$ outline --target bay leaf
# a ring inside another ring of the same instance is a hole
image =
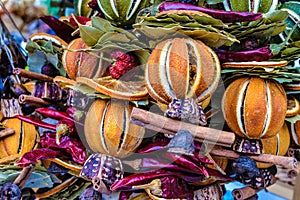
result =
[[[111,25],[111,24],[108,20],[95,16],[93,16],[92,18],[91,16],[92,26],[96,28],[102,32],[111,32],[115,31],[115,29],[113,25]]]
[[[98,43],[97,42],[101,36],[102,34],[103,36],[104,32],[94,27],[87,25],[80,25],[79,28],[80,32],[80,36],[88,46],[93,46]]]

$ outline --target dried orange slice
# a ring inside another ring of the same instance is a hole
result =
[[[256,67],[271,68],[280,68],[286,66],[288,63],[288,61],[264,61],[260,62],[256,61],[252,61],[250,62],[227,62],[222,64],[222,69],[231,68],[252,68]]]
[[[288,95],[287,98],[288,102],[287,100],[287,110],[286,117],[291,117],[297,115],[300,110],[300,106],[299,102],[294,96]]]
[[[30,36],[30,38],[32,41],[36,41],[41,40],[50,41],[54,44],[60,47],[66,48],[69,45],[66,42],[59,37],[57,36],[45,33],[35,33]]]
[[[109,76],[104,77],[96,79],[91,79],[84,77],[77,77],[76,81],[81,84],[85,84],[94,89],[98,92],[109,96],[113,98],[121,99],[126,100],[140,100],[144,99],[148,96],[148,92],[145,85],[145,81],[143,80],[131,81],[124,81],[115,79]]]

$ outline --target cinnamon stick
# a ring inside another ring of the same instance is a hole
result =
[[[7,136],[12,135],[16,132],[15,131],[13,128],[7,128],[5,129],[0,131],[0,139],[1,139]]]
[[[285,168],[290,169],[294,169],[298,167],[298,162],[295,158],[291,157],[279,156],[268,154],[261,154],[259,155],[249,155],[249,157],[258,162],[269,163],[282,166]],[[223,157],[231,159],[235,159],[240,157],[241,154],[235,152],[230,150],[222,150],[213,149],[210,153],[211,155]]]
[[[51,105],[51,103],[44,100],[40,98],[35,97],[30,95],[20,95],[18,100],[19,100],[20,105],[21,104],[27,104],[38,107],[42,107]]]
[[[247,186],[246,187],[237,189],[234,189],[232,192],[232,194],[235,200],[244,200],[253,196],[258,192],[261,190],[259,189],[255,189],[251,187]]]
[[[18,75],[22,77],[31,79],[36,80],[44,81],[48,82],[52,82],[53,78],[49,76],[42,74],[37,73],[20,68],[16,68],[13,70],[13,74]]]
[[[300,160],[300,148],[296,148],[290,147],[288,150],[287,156],[288,154],[288,156],[296,158],[298,160]]]
[[[231,132],[224,131],[206,127],[199,126],[176,120],[171,119],[148,111],[137,108],[133,108],[131,115],[131,123],[133,123],[155,131],[157,131],[174,135],[180,130],[186,130],[190,131],[193,136],[194,136],[196,141],[205,142],[210,144],[214,144],[227,147],[231,147],[235,140],[235,134]]]
[[[31,165],[24,167],[19,175],[14,181],[13,183],[17,185],[19,188],[23,188],[23,187],[26,183],[26,182],[30,176],[31,174],[34,170],[35,166],[34,165]]]
[[[289,170],[287,173],[288,177],[291,178],[296,178],[300,173],[300,165],[298,165],[298,168]]]

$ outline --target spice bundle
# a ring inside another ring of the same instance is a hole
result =
[[[300,132],[299,59],[300,52],[299,17],[300,4],[296,1],[267,1],[263,4],[253,0],[240,3],[229,1],[124,1],[73,1],[74,13],[69,16],[42,16],[41,20],[52,28],[56,35],[37,33],[30,36],[26,42],[24,61],[18,60],[19,47],[9,35],[2,22],[1,43],[1,127],[0,136],[1,198],[22,199],[99,199],[103,198],[124,199],[221,199],[225,193],[224,184],[238,180],[246,186],[241,189],[236,189],[231,193],[235,199],[259,198],[257,193],[279,180],[283,181],[281,174],[293,179],[299,174],[299,136]]]

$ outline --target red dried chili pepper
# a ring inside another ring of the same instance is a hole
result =
[[[23,155],[19,161],[15,163],[17,166],[21,167],[25,167],[31,164],[35,164],[38,160],[48,159],[49,158],[53,158],[57,157],[60,153],[60,151],[56,151],[51,149],[45,148],[41,148],[28,152],[24,154]]]
[[[160,4],[158,8],[160,12],[164,11],[175,10],[190,10],[199,11],[207,14],[217,19],[221,19],[224,23],[231,22],[253,21],[254,21],[262,17],[262,13],[242,12],[227,11],[221,10],[211,9],[198,6],[185,3],[175,2],[162,2],[164,3]]]
[[[40,120],[25,116],[19,115],[18,115],[15,117],[23,121],[37,126],[48,129],[52,130],[56,130],[56,125],[51,124],[44,122]]]
[[[68,112],[59,111],[54,109],[49,108],[45,108],[45,107],[43,108],[36,108],[35,111],[39,113],[45,117],[47,117],[59,120],[65,119],[73,122],[80,125],[84,125],[83,124],[77,121],[68,114]]]
[[[259,48],[250,50],[236,52],[224,50],[218,50],[220,49],[215,50],[216,53],[220,61],[220,62],[224,63],[225,62],[238,62],[257,61],[266,61],[270,59],[273,55],[271,50],[269,46]]]
[[[205,177],[209,177],[209,175],[205,167],[198,162],[196,164],[195,160],[189,159],[188,156],[175,154],[166,152],[162,152],[158,155],[160,155],[165,159],[170,161],[171,163],[172,161],[178,165],[186,168],[191,170],[191,173],[203,174]]]
[[[82,117],[84,112],[74,107],[68,107],[66,110],[66,114],[73,119],[78,122]]]
[[[169,171],[173,171],[185,173],[189,173],[194,172],[194,173],[199,175],[198,171],[194,171],[188,168],[183,167],[176,164],[176,163],[174,164],[164,159],[152,158],[142,158],[139,168],[141,170],[154,170],[163,169]],[[203,175],[201,172],[200,175]]]
[[[78,163],[80,164],[84,164],[86,157],[85,148],[81,141],[67,136],[62,137],[59,144],[56,143],[56,134],[50,133],[45,133],[40,139],[41,146],[45,148],[58,149],[59,149],[62,151],[64,151],[72,156],[73,161]]]
[[[50,27],[51,27],[58,37],[59,37],[66,42],[69,43],[77,37],[73,36],[72,37],[72,33],[76,30],[75,29],[63,22],[56,18],[52,16],[41,16],[40,19]]]
[[[152,180],[163,177],[171,176],[175,176],[184,180],[188,182],[189,183],[197,183],[202,182],[205,180],[203,176],[191,173],[183,173],[172,171],[168,171],[161,169],[159,170],[151,171],[147,172],[139,173],[132,174],[122,178],[122,179],[116,181],[110,188],[112,191],[115,190],[119,190],[124,191],[133,190],[133,186],[141,185],[149,183]]]

